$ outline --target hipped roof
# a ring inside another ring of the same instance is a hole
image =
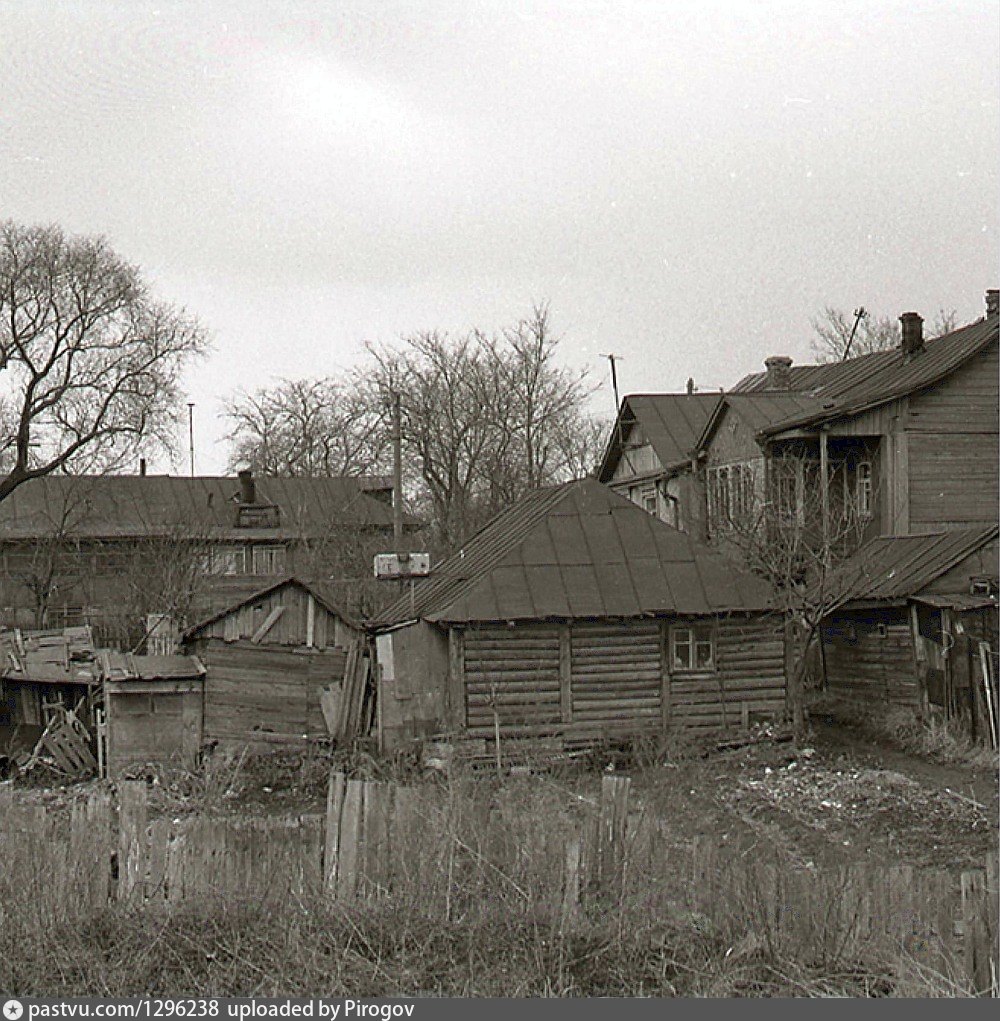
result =
[[[438,623],[712,614],[719,612],[766,610],[772,603],[764,581],[739,569],[726,559],[653,516],[592,478],[534,491],[496,517],[426,578],[415,582],[412,590],[369,622],[377,630],[418,618]]]
[[[831,580],[829,603],[834,610],[851,602],[872,601],[894,602],[916,597],[941,576],[964,561],[969,556],[997,539],[999,527],[995,526],[945,531],[926,534],[878,537],[868,541],[840,566]]]

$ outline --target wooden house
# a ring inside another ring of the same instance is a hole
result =
[[[630,394],[623,399],[597,476],[600,481],[655,516],[681,530],[696,533],[699,529],[700,502],[692,488],[692,450],[720,399],[719,393],[689,393]]]
[[[997,526],[976,529],[940,531],[931,534],[875,538],[866,544],[836,572],[832,607],[821,628],[821,650],[826,694],[867,714],[884,714],[892,710],[906,710],[923,717],[933,713],[963,718],[976,736],[988,737],[992,715],[996,727],[998,628],[997,596],[999,575]]]
[[[8,630],[0,632],[0,754],[9,755],[33,748],[54,713],[62,709],[74,711],[86,728],[92,728],[94,705],[100,690],[100,679],[91,630],[87,626],[39,631]]]
[[[774,521],[799,521],[811,506],[817,534],[832,537],[845,513],[855,516],[854,546],[877,535],[901,535],[996,524],[1000,497],[998,330],[997,291],[989,291],[985,318],[940,337],[924,341],[921,317],[914,312],[901,315],[902,339],[900,347],[830,364],[793,366],[789,357],[769,357],[766,372],[745,377],[723,400],[696,445],[708,538],[724,537],[728,522],[766,505]]]
[[[383,745],[391,749],[412,738],[449,730],[487,743],[536,739],[575,744],[654,733],[675,725],[708,728],[743,725],[758,717],[782,717],[785,706],[785,645],[781,617],[771,612],[767,587],[717,554],[591,478],[532,493],[497,517],[370,624],[375,634],[379,718]]]
[[[205,667],[194,657],[174,655],[160,656],[140,656],[101,649],[98,654],[104,697],[105,771],[109,778],[119,778],[128,768],[152,763],[193,768],[197,762],[203,740],[203,698]]]
[[[393,535],[391,483],[380,477],[260,477],[244,470],[237,477],[125,475],[75,476],[51,475],[26,482],[0,503],[0,619],[9,626],[34,627],[91,623],[101,645],[130,649],[141,648],[151,619],[161,631],[166,623],[175,638],[187,626],[290,575],[314,577],[356,575],[370,560],[368,551],[383,548]],[[419,523],[407,514],[403,530],[409,535]]]
[[[317,584],[308,584],[296,578],[284,578],[196,624],[185,633],[183,645],[187,654],[196,655],[207,671],[204,684],[203,741],[225,747],[249,747],[255,752],[279,746],[300,745],[328,735],[321,704],[322,690],[342,682],[348,645],[360,633],[359,626],[333,603]]]

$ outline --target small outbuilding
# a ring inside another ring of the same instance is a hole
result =
[[[785,715],[786,684],[784,628],[765,583],[591,478],[533,492],[498,516],[370,624],[376,645],[378,716],[382,747],[395,748],[410,739],[447,731],[480,740],[493,749],[497,740],[541,739],[565,746],[658,732],[674,725],[717,729]]]
[[[935,714],[964,720],[972,733],[992,743],[996,733],[998,625],[998,528],[992,527],[875,538],[860,548],[835,575],[831,609],[823,619],[821,652],[826,693],[839,702],[868,714],[884,715],[891,710],[908,711],[921,718]]]
[[[203,740],[210,745],[263,751],[279,746],[293,746],[329,736],[322,706],[323,693],[342,684],[349,644],[362,634],[359,624],[336,606],[317,586],[290,576],[257,592],[186,630],[183,643],[185,653],[196,655],[206,669],[203,702]]]
[[[88,625],[63,629],[30,631],[17,629],[0,631],[0,754],[13,756],[33,748],[54,715],[64,710],[72,712],[86,730],[92,733],[94,706],[100,691],[100,679],[91,629]]]
[[[106,776],[116,778],[130,767],[152,763],[193,767],[197,762],[202,742],[203,713],[202,709],[205,669],[196,657],[173,655],[142,656],[101,649],[98,655],[103,683],[105,719],[104,723]]]

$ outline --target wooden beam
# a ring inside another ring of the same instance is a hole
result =
[[[265,620],[252,636],[250,641],[254,644],[259,644],[271,629],[278,619],[284,614],[285,606],[276,606],[269,614]]]
[[[569,624],[562,624],[559,628],[559,658],[561,719],[564,724],[572,723],[572,689],[571,629]]]
[[[315,600],[312,594],[308,593],[307,598],[306,633],[306,643],[307,647],[313,647],[315,643]]]

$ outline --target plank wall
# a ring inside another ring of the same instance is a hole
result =
[[[823,628],[823,638],[828,692],[841,700],[882,713],[892,707],[920,708],[921,696],[913,640],[908,614],[904,608],[845,612],[836,615]]]
[[[958,528],[997,522],[1000,493],[1000,447],[998,441],[1000,392],[998,350],[995,343],[937,386],[910,398],[906,423],[909,473],[909,525],[911,531],[927,531],[936,528]]]
[[[236,746],[250,745],[252,750],[261,750],[274,745],[302,745],[307,739],[327,737],[327,730],[320,706],[319,695],[321,686],[342,682],[347,653],[340,650],[294,650],[239,642],[231,643],[210,639],[196,644],[195,651],[206,667],[204,706],[204,736],[206,741],[218,741],[221,745]]]

